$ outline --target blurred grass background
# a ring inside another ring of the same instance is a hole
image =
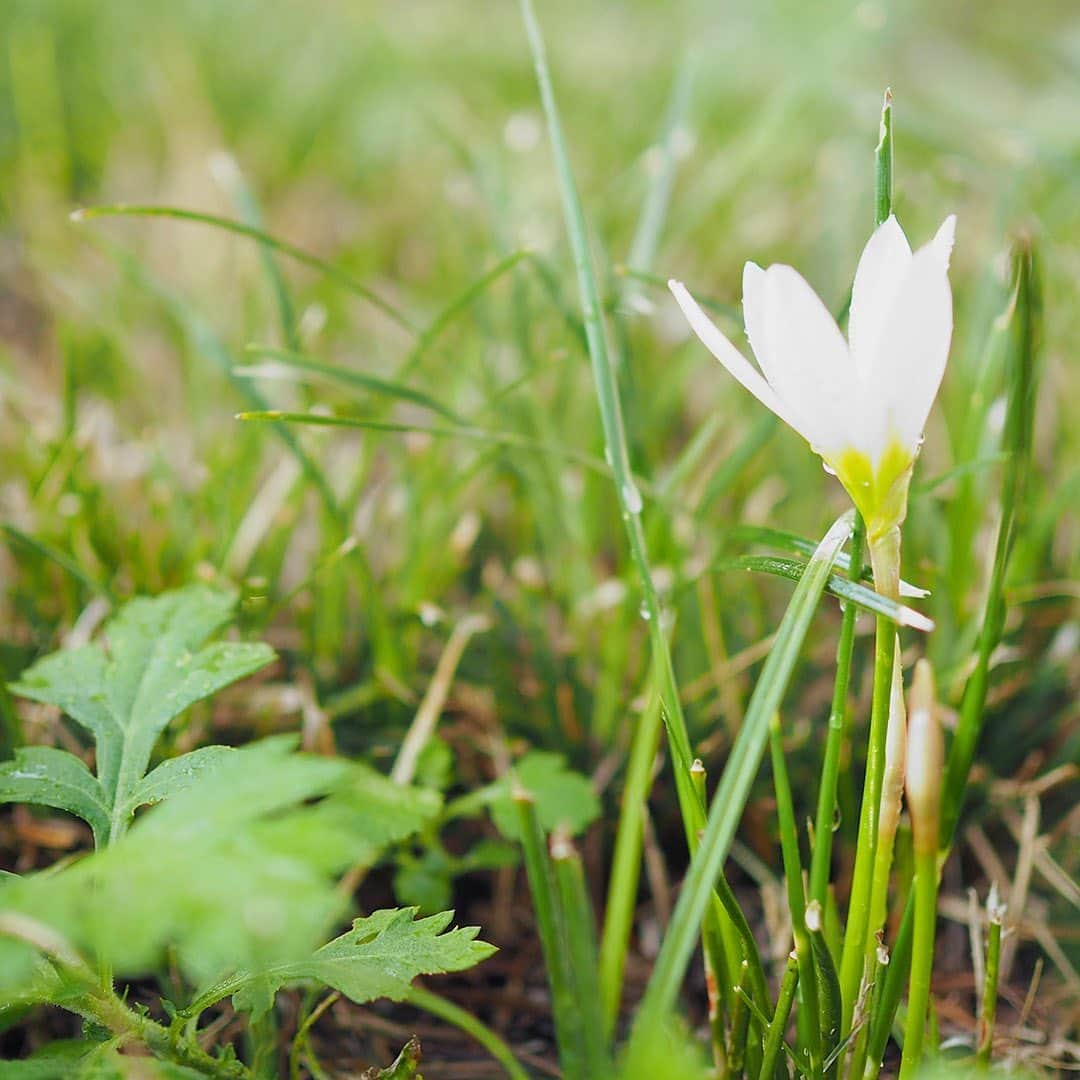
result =
[[[3,669],[8,677],[79,624],[84,632],[116,598],[220,574],[242,587],[247,623],[284,653],[283,681],[313,679],[307,701],[332,721],[339,745],[383,759],[397,746],[453,624],[470,610],[490,614],[494,627],[468,646],[449,710],[490,731],[565,752],[580,769],[618,768],[647,678],[644,631],[612,496],[531,66],[515,3],[5,0],[0,9],[0,485]],[[757,522],[817,537],[844,504],[841,490],[794,435],[778,429],[687,335],[667,292],[622,270],[677,276],[736,312],[744,260],[792,262],[838,310],[872,223],[872,155],[883,87],[896,95],[896,213],[917,245],[952,211],[960,217],[953,268],[957,330],[941,400],[929,426],[905,539],[905,577],[934,591],[922,606],[940,626],[927,645],[953,705],[967,670],[993,536],[1002,381],[994,322],[1005,304],[1004,251],[1018,231],[1035,238],[1046,302],[1035,462],[1010,592],[1014,608],[998,666],[975,814],[986,813],[987,779],[1038,774],[1076,759],[1079,381],[1074,356],[1080,321],[1080,8],[1067,2],[656,4],[546,2],[541,13],[580,185],[607,280],[635,466],[646,483],[645,525],[674,618],[676,663],[694,736],[715,777],[765,642],[789,593],[788,584],[714,569],[745,546],[732,527]],[[498,260],[527,247],[533,252],[482,289],[410,360],[415,338],[338,282],[278,258],[305,353],[421,390],[470,423],[529,442],[533,449],[428,434],[291,429],[292,447],[271,427],[232,419],[244,407],[323,407],[412,426],[442,422],[416,403],[265,369],[258,379],[230,372],[253,361],[246,344],[287,344],[279,299],[256,244],[206,227],[163,220],[68,221],[75,207],[124,201],[165,204],[241,218],[258,209],[268,230],[333,262],[427,328]],[[831,626],[817,638],[791,708],[792,746],[812,787],[834,646]],[[1046,811],[1063,847],[1069,821],[1064,803]],[[251,715],[251,725],[295,725],[295,718]],[[344,520],[358,547],[343,556]]]

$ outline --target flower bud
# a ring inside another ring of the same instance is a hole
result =
[[[937,715],[932,667],[927,659],[920,659],[917,663],[909,696],[906,790],[916,853],[925,853],[937,851],[939,828],[940,806],[944,769],[944,744],[941,726]]]

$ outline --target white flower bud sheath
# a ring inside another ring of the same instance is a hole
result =
[[[949,215],[931,242],[913,253],[897,220],[891,215],[871,236],[861,256],[854,281],[847,342],[829,311],[805,279],[792,267],[776,264],[765,269],[747,262],[743,278],[743,308],[747,335],[761,371],[754,367],[707,316],[680,281],[668,285],[697,336],[739,382],[774,413],[805,438],[844,485],[866,522],[870,543],[899,528],[906,513],[908,485],[924,427],[944,372],[952,331],[952,302],[948,271],[956,218]]]

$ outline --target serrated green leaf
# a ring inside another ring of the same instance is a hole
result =
[[[514,772],[520,785],[533,796],[539,821],[546,832],[562,826],[574,835],[581,833],[600,813],[599,801],[587,778],[568,769],[562,755],[543,751],[530,751],[514,765]],[[497,796],[490,806],[493,820],[504,836],[515,840],[520,835],[517,819],[510,795],[510,783],[507,777],[498,787]]]
[[[125,836],[109,847],[53,873],[17,879],[0,885],[0,915],[10,911],[35,919],[56,932],[92,962],[109,964],[120,976],[133,977],[160,969],[166,948],[173,948],[180,970],[197,986],[205,986],[241,969],[250,971],[309,958],[348,902],[336,889],[337,876],[351,864],[372,862],[383,846],[407,835],[438,814],[439,796],[393,785],[367,768],[342,759],[295,753],[294,737],[277,737],[221,754],[213,767],[201,770],[166,800],[140,816]],[[37,954],[17,942],[0,937],[0,1004],[22,999]]]
[[[382,910],[355,920],[351,929],[313,953],[307,960],[279,966],[229,981],[235,1008],[261,1016],[271,1007],[274,994],[287,985],[312,979],[337,990],[356,1003],[384,997],[399,1001],[407,995],[412,980],[420,975],[465,970],[493,954],[495,947],[476,939],[478,927],[466,927],[445,931],[454,915],[451,911],[415,920],[416,908]]]
[[[166,947],[174,948],[180,968],[197,986],[220,978],[229,971],[308,955],[343,908],[332,873],[300,852],[277,850],[271,834],[260,834],[258,826],[268,818],[309,820],[314,807],[306,804],[348,784],[352,770],[346,761],[293,753],[291,741],[276,738],[226,755],[215,769],[206,771],[186,789],[138,818],[128,833],[114,844],[55,873],[24,878],[0,888],[0,913],[12,911],[31,917],[58,932],[85,957],[111,965],[119,975],[135,976],[159,969]],[[0,990],[16,996],[27,971],[16,963],[0,969]],[[350,865],[355,848],[341,837],[334,862],[336,871]]]
[[[0,764],[0,802],[20,802],[53,807],[75,814],[92,827],[96,843],[100,844],[109,831],[109,810],[99,783],[81,759],[66,751],[53,747],[40,746],[17,748],[13,760]]]
[[[113,839],[125,830],[137,804],[135,793],[147,769],[156,741],[168,723],[188,707],[272,661],[274,653],[266,644],[217,642],[201,648],[206,640],[232,618],[236,596],[198,584],[151,598],[137,598],[126,605],[105,627],[108,656],[97,645],[59,652],[36,663],[11,687],[16,694],[56,706],[91,733],[96,743],[98,779],[109,814],[108,837]]]

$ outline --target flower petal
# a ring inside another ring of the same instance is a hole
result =
[[[949,269],[950,256],[954,244],[956,217],[955,214],[948,216],[939,228],[933,239],[919,251],[929,249],[933,251],[945,270]]]
[[[891,438],[898,439],[906,447],[916,450],[944,373],[952,332],[952,296],[941,246],[936,239],[915,253],[904,281],[897,293],[874,356],[865,388],[866,395],[884,403],[887,411],[886,422],[876,434],[880,440],[871,455],[875,460]]]
[[[865,374],[870,366],[893,302],[911,264],[912,252],[904,233],[894,216],[890,215],[872,234],[860,258],[853,285],[848,334],[853,359],[860,372]]]
[[[756,358],[764,371],[768,365],[771,346],[769,338],[769,299],[766,281],[766,272],[755,263],[749,261],[744,265],[743,280],[743,297],[742,302],[744,321],[747,336]]]
[[[737,381],[783,421],[802,433],[789,411],[766,380],[726,337],[699,306],[682,283],[672,279],[667,284],[696,335]]]
[[[826,455],[843,450],[849,445],[851,425],[848,414],[856,395],[848,347],[834,319],[806,280],[790,266],[772,265],[764,274],[768,349],[758,358],[767,379],[796,421],[793,425],[811,444],[816,451]]]

